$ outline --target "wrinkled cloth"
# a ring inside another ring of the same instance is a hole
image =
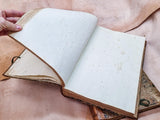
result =
[[[127,33],[134,34],[146,37],[147,44],[146,46],[144,59],[144,63],[143,68],[145,72],[150,79],[158,89],[160,92],[160,33],[160,10],[158,10],[153,14],[142,24],[138,27],[130,31]]]
[[[13,9],[27,12],[29,10],[36,8],[43,8],[47,7],[88,12],[97,16],[98,18],[98,25],[114,30],[142,36],[146,37],[147,43],[144,58],[144,62],[143,69],[147,75],[152,81],[160,91],[160,41],[159,43],[160,35],[160,9],[159,11],[160,4],[160,0],[95,0],[6,0],[0,0],[0,9]],[[3,80],[0,83],[0,119],[6,120],[10,119],[15,120],[30,120],[35,119],[41,120],[56,119],[74,119],[76,115],[76,117],[80,119],[91,119],[88,108],[86,105],[80,103],[62,96],[60,90],[57,86],[52,86],[48,87],[48,85],[39,84],[35,82],[14,79],[4,80],[2,79],[8,79],[2,75],[7,69],[11,64],[11,59],[15,56],[20,55],[25,48],[7,36],[2,36],[4,37],[0,37],[0,80]],[[139,114],[139,120],[160,120],[160,108],[154,110]],[[60,100],[60,106],[51,102],[52,101],[56,102]],[[71,108],[72,113],[68,112]],[[80,111],[80,116],[79,113],[73,111]],[[57,95],[60,96],[55,99]],[[69,101],[71,100],[74,105]],[[62,104],[63,101],[66,104]]]
[[[87,105],[83,104],[76,100],[68,98],[63,96],[60,91],[61,91],[60,86],[55,85],[53,84],[37,82],[38,81],[33,81],[23,80],[11,78],[11,79],[1,82],[0,83],[0,108],[1,106],[0,113],[0,120],[76,120],[91,120],[92,118],[91,114]]]

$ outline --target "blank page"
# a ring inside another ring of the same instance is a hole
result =
[[[32,51],[41,58],[53,68],[55,69],[57,73],[61,76],[64,81],[65,82],[66,82],[79,58],[81,52],[87,43],[91,35],[95,28],[97,22],[97,18],[94,16],[90,14],[82,12],[64,10],[60,10],[56,9],[47,8],[41,10],[30,19],[24,26],[22,31],[12,34],[10,35],[17,40]]]
[[[108,105],[113,106],[120,109],[134,114],[136,107],[137,95],[139,83],[141,67],[145,42],[145,38],[141,37],[127,34],[118,32],[115,32],[98,26],[94,33],[80,59],[73,73],[65,87],[67,89],[85,97],[95,100]]]

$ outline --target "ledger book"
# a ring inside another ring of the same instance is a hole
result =
[[[145,38],[138,36],[128,34],[110,30],[97,25],[97,18],[93,15],[88,13],[76,11],[63,10],[57,9],[46,8],[42,9],[33,10],[25,14],[17,23],[18,24],[24,26],[22,31],[10,34],[10,36],[23,45],[28,49],[23,52],[20,57],[8,70],[5,75],[12,77],[23,78],[34,80],[44,81],[58,84],[62,86],[62,95],[81,100],[87,103],[95,105],[105,109],[108,109],[117,113],[132,117],[137,117],[139,96],[139,87],[143,57],[145,45]]]

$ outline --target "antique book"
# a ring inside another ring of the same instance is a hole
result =
[[[91,14],[82,12],[47,8],[30,11],[26,14],[16,23],[23,26],[23,30],[19,32],[10,34],[10,36],[27,48],[30,52],[26,51],[21,55],[26,59],[17,60],[15,64],[11,66],[5,75],[14,77],[38,80],[49,82],[56,83],[62,86],[62,92],[64,96],[75,98],[90,104],[93,104],[102,108],[111,110],[118,113],[131,117],[137,117],[139,96],[138,98],[140,82],[142,64],[145,45],[145,38],[143,37],[122,33],[104,28],[97,25],[97,18]],[[45,67],[41,67],[42,63]],[[34,65],[38,66],[33,68]],[[19,64],[21,65],[14,65]]]
[[[141,83],[140,98],[138,111],[139,113],[144,112],[148,110],[154,109],[155,108],[160,107],[160,93],[151,81],[147,76],[144,71],[143,71],[141,79]],[[116,120],[121,119],[126,117],[122,115],[120,115],[109,110],[103,109],[99,109],[101,108],[91,105],[90,106],[90,110],[92,114],[94,120]]]

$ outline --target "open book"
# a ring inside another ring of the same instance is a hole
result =
[[[16,23],[23,26],[23,30],[19,32],[10,34],[11,37],[29,49],[24,51],[20,57],[8,70],[5,75],[12,77],[23,78],[50,82],[58,84],[62,86],[62,93],[67,96],[104,108],[109,109],[115,112],[131,117],[137,117],[139,97],[138,96],[142,62],[145,43],[145,39],[142,37],[127,34],[109,30],[99,26],[97,26],[97,18],[90,14],[82,12],[53,9],[49,8],[34,10],[27,13]]]

